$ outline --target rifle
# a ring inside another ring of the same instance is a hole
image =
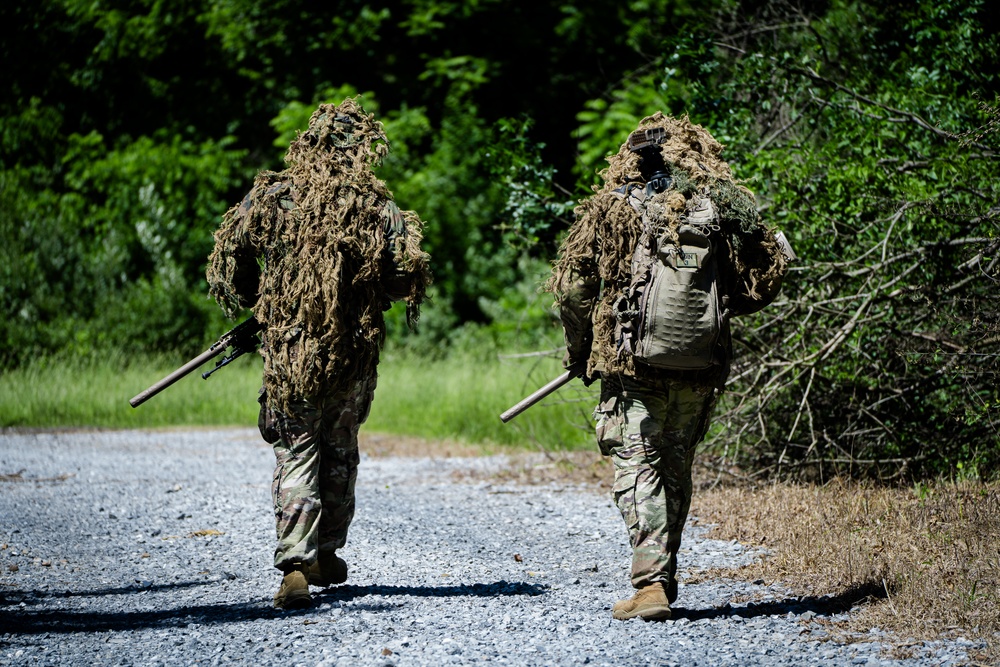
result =
[[[542,387],[523,399],[500,415],[501,422],[506,423],[564,385],[573,379],[582,375],[585,370],[585,365],[581,364],[571,367]]]
[[[257,334],[264,328],[255,318],[251,317],[224,334],[207,350],[168,375],[128,401],[133,409],[157,394],[211,359],[218,356],[231,347],[232,351],[217,362],[212,369],[202,374],[202,378],[206,379],[213,373],[245,353],[252,352],[257,348],[259,341]]]

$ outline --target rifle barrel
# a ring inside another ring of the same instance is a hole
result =
[[[501,414],[500,418],[503,423],[506,423],[538,402],[561,387],[580,374],[578,370],[566,370],[560,375],[513,406]]]
[[[170,386],[208,361],[226,350],[226,346],[217,343],[207,350],[134,397],[129,400],[130,405],[135,408],[164,389]]]

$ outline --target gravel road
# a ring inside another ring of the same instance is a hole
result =
[[[681,557],[681,588],[673,620],[661,623],[611,621],[610,604],[632,593],[628,583],[629,553],[619,515],[608,498],[575,487],[530,487],[487,481],[484,474],[505,464],[505,458],[362,458],[358,487],[358,511],[343,555],[350,567],[349,583],[315,594],[316,606],[305,611],[277,612],[270,603],[281,577],[270,565],[273,529],[269,493],[273,455],[254,430],[0,433],[0,665],[162,665],[460,665],[486,663],[518,665],[637,665],[732,666],[958,665],[974,644],[960,640],[909,646],[910,657],[895,660],[886,637],[876,632],[851,643],[831,641],[830,622],[851,612],[829,599],[798,599],[780,588],[720,580],[684,585],[684,569],[734,565],[756,557],[738,544],[708,540],[697,527],[688,531]]]

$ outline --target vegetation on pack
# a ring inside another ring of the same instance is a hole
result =
[[[380,172],[402,207],[420,211],[436,279],[417,334],[408,333],[397,310],[389,311],[390,345],[383,368],[376,410],[447,378],[463,388],[440,413],[443,428],[467,439],[502,437],[480,423],[545,379],[497,360],[557,349],[560,335],[550,296],[538,292],[576,201],[587,196],[599,170],[641,118],[657,110],[691,117],[727,146],[723,157],[756,194],[764,219],[784,231],[798,255],[776,304],[735,324],[738,360],[708,446],[719,474],[824,480],[837,473],[888,480],[995,477],[1000,461],[1000,381],[998,107],[1000,48],[997,20],[985,0],[852,1],[652,0],[561,2],[408,0],[401,3],[260,3],[250,0],[87,2],[76,0],[15,0],[1,6],[3,62],[17,62],[0,74],[0,364],[4,372],[3,424],[67,423],[101,423],[126,403],[74,413],[70,382],[44,380],[62,363],[158,378],[168,361],[195,355],[231,325],[206,296],[205,264],[220,217],[249,187],[257,170],[281,168],[284,149],[317,104],[356,95],[384,121],[393,150]],[[206,400],[158,408],[181,398],[163,394],[141,408],[150,420],[252,423],[253,367],[250,361],[203,382],[237,393],[228,409]],[[540,442],[572,440],[581,420],[578,406],[553,404],[521,416]],[[540,429],[544,422],[561,422],[564,435]],[[51,391],[34,404],[29,384]]]

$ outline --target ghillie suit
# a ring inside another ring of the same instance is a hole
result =
[[[695,449],[706,433],[717,397],[725,381],[732,352],[728,316],[750,313],[766,305],[778,291],[786,263],[776,238],[761,224],[752,194],[734,180],[728,165],[719,158],[723,147],[699,126],[658,113],[644,119],[601,174],[605,183],[576,208],[576,221],[566,238],[548,286],[556,294],[567,345],[567,366],[586,365],[585,382],[600,375],[601,397],[595,412],[598,448],[613,461],[615,476],[611,493],[626,525],[632,552],[631,582],[637,593],[611,607],[614,619],[668,619],[678,592],[677,559],[693,489],[691,470]],[[670,353],[654,367],[644,348],[629,346],[636,296],[644,304],[664,305],[657,313],[674,325],[664,339],[700,326],[686,314],[695,311],[686,289],[700,288],[703,277],[711,293],[713,326],[718,325],[694,365],[671,365]],[[703,255],[694,251],[694,233],[710,240]],[[666,257],[675,276],[663,278]]]
[[[414,212],[399,213],[385,184],[371,171],[390,149],[381,125],[351,98],[338,106],[323,104],[312,114],[308,130],[298,135],[287,150],[285,171],[260,173],[245,200],[227,212],[217,233],[207,272],[210,293],[231,318],[240,308],[249,307],[263,327],[262,350],[265,359],[264,387],[269,405],[287,414],[292,398],[313,398],[347,391],[353,384],[374,372],[385,335],[384,311],[390,299],[405,299],[409,323],[414,323],[430,279],[427,255],[420,250],[421,222]]]
[[[655,231],[674,236],[683,216],[703,197],[708,197],[715,207],[725,248],[720,249],[725,270],[729,310],[732,316],[754,312],[770,301],[780,287],[786,261],[773,234],[762,224],[751,192],[734,180],[729,165],[720,158],[723,146],[701,127],[684,118],[676,120],[659,112],[642,120],[634,135],[661,130],[666,134],[657,147],[665,171],[672,183],[669,189],[642,203],[665,228]],[[642,214],[628,195],[632,188],[644,186],[645,177],[640,169],[641,156],[627,141],[608,161],[610,166],[601,172],[603,185],[594,187],[595,194],[575,208],[576,220],[562,245],[548,288],[561,300],[585,280],[601,287],[588,322],[567,322],[567,341],[572,353],[590,353],[587,362],[587,376],[596,372],[650,375],[645,369],[637,368],[630,356],[617,354],[614,304],[622,297],[632,278],[632,255],[643,233]]]

